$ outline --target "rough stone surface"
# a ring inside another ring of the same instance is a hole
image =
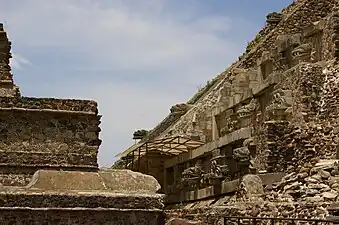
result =
[[[97,159],[98,149],[101,143],[98,136],[100,129],[98,126],[100,123],[100,116],[94,115],[63,113],[57,112],[33,111],[24,111],[2,110],[0,107],[0,116],[1,114],[0,126],[5,128],[0,131],[1,140],[0,145],[1,150],[0,153],[1,158],[0,163],[0,182],[6,185],[23,185],[27,184],[27,179],[22,180],[19,178],[26,175],[32,176],[35,171],[29,169],[33,167],[37,169],[49,168],[71,170],[78,169],[84,171],[94,171],[98,169]],[[16,168],[11,171],[13,176],[17,176],[17,183],[11,183],[12,179],[7,174],[8,168]],[[28,170],[32,172],[28,174]]]
[[[339,113],[339,68],[338,64],[339,54],[339,2],[335,0],[298,0],[280,12],[272,12],[267,15],[267,25],[250,43],[242,56],[189,101],[190,108],[172,123],[160,124],[151,133],[148,140],[179,135],[197,138],[206,144],[165,161],[165,178],[163,183],[171,197],[179,202],[184,202],[185,210],[177,209],[176,213],[180,212],[181,218],[202,220],[205,224],[215,224],[207,218],[211,218],[226,215],[273,216],[307,218],[326,218],[329,214],[327,206],[339,200],[339,169],[336,160],[339,156]],[[240,178],[245,174],[266,173],[286,173],[280,182],[262,187],[259,180],[255,179],[250,181],[257,184],[257,189],[260,197],[254,198],[249,197],[250,188],[241,182],[237,192],[220,197],[223,182]],[[223,144],[221,140],[243,129],[248,129],[250,134],[245,138],[234,138]],[[194,202],[189,204],[183,196],[190,193]],[[187,177],[184,171],[190,170],[200,172]],[[204,193],[218,204],[200,198]],[[247,153],[240,158],[233,155],[240,150]],[[182,208],[181,204],[172,207]],[[223,212],[218,206],[225,208]]]
[[[166,123],[162,123],[153,130],[156,134],[151,133],[153,139],[160,136],[169,136],[175,134],[199,135],[201,140],[205,140],[209,141],[211,138],[211,127],[205,121],[210,121],[209,111],[218,104],[217,100],[220,93],[221,89],[225,89],[225,83],[229,81],[230,75],[237,75],[236,69],[245,69],[256,66],[257,61],[261,56],[264,51],[273,47],[279,35],[295,34],[300,32],[308,25],[321,19],[329,14],[337,3],[335,0],[320,0],[309,0],[305,1],[299,1],[289,7],[289,10],[283,10],[284,18],[277,26],[268,26],[258,33],[260,38],[256,38],[251,44],[251,49],[246,52],[241,59],[230,66],[213,81],[213,85],[208,84],[208,88],[204,89],[205,93],[198,95],[199,97],[191,109],[177,120],[171,121],[171,124]],[[191,122],[194,117],[196,117],[198,125],[194,127]]]
[[[125,193],[156,193],[160,189],[160,185],[154,177],[128,170],[104,170],[97,172],[87,172],[65,171],[58,171],[40,170],[35,173],[31,182],[26,186],[29,188],[36,188],[46,190],[64,190],[97,191]]]
[[[252,201],[256,198],[260,197],[265,194],[264,193],[263,183],[260,177],[256,175],[245,175],[242,179],[238,190],[237,193],[238,200],[241,199],[252,200]]]
[[[122,170],[109,170],[95,173],[84,172],[46,171],[37,171],[34,176],[33,180],[27,187],[2,187],[0,190],[0,210],[1,218],[7,218],[2,224],[18,224],[23,215],[31,224],[43,222],[50,217],[49,224],[152,224],[157,225],[162,219],[162,214],[164,195],[154,193],[160,186],[153,177],[134,172]],[[83,216],[92,217],[87,221],[77,216]],[[121,186],[116,185],[121,178]]]
[[[35,209],[16,209],[18,210],[5,209],[1,209],[1,224],[6,225],[20,224],[24,220],[26,224],[37,224],[60,225],[96,225],[100,224],[115,225],[158,225],[161,212],[147,211],[130,211],[116,210],[82,209],[63,210],[47,209],[43,209],[39,210]]]
[[[222,216],[256,217],[264,218],[267,217],[290,218],[298,218],[302,219],[307,218],[313,218],[326,219],[330,214],[326,208],[329,207],[329,203],[321,202],[289,202],[285,201],[280,203],[264,202],[254,203],[256,202],[236,203],[232,202],[231,204],[224,203],[223,205],[214,205],[212,204],[206,207],[186,208],[165,211],[167,220],[171,218],[189,218],[202,221],[203,224],[222,224],[223,220]]]

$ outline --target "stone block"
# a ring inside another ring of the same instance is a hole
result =
[[[207,198],[213,196],[214,196],[215,192],[214,194],[214,187],[212,186],[207,187],[202,189],[199,189],[197,193],[197,199],[202,199]]]
[[[234,180],[225,182],[222,182],[221,187],[221,193],[223,194],[234,193],[237,189],[239,185],[240,184],[239,179]]]
[[[92,190],[94,191],[101,190],[105,190],[104,184],[101,178],[98,173],[92,172],[63,171],[58,171],[38,170],[33,176],[31,182],[25,187],[31,189],[54,190],[54,191],[61,190],[77,190],[88,191]]]
[[[128,192],[144,192],[155,193],[160,190],[161,187],[157,180],[154,177],[140,173],[127,170],[105,170],[103,171],[99,171],[99,174],[108,190],[123,192],[127,191]]]
[[[66,171],[39,170],[34,175],[30,183],[25,187],[29,189],[36,189],[56,191],[63,190],[70,191],[74,190],[81,191],[101,191],[108,192],[131,193],[135,192],[144,193],[156,193],[161,187],[155,178],[151,176],[128,170],[105,170],[97,172],[88,172]]]
[[[260,177],[257,175],[248,174],[243,177],[241,182],[245,189],[246,189],[246,194],[249,196],[247,197],[254,195],[263,195],[264,193],[263,183]]]
[[[283,76],[279,73],[272,73],[274,74],[270,74],[262,83],[260,83],[252,89],[252,92],[254,96],[260,95],[263,91],[271,86],[272,86],[280,82],[281,81]]]
[[[281,181],[281,180],[285,175],[285,173],[267,173],[265,174],[260,174],[258,175],[262,181],[264,185],[272,185],[277,182]]]
[[[215,146],[219,148],[221,147],[229,144],[238,140],[250,138],[252,134],[252,132],[250,128],[246,127],[247,128],[242,128],[231,133],[222,137],[217,140],[217,146]]]

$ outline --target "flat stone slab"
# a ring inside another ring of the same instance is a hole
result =
[[[99,175],[102,179],[106,188],[109,190],[117,190],[120,192],[146,192],[155,193],[162,188],[161,187],[157,180],[152,176],[143,174],[138,172],[134,172],[130,170],[113,170],[109,169],[107,170],[99,171]]]
[[[128,170],[114,170],[109,169],[96,172],[88,172],[66,171],[40,170],[34,174],[30,183],[26,187],[26,189],[38,189],[46,191],[70,191],[74,190],[83,191],[100,191],[107,192],[130,193],[136,192],[137,193],[156,193],[161,187],[155,178],[151,176]]]

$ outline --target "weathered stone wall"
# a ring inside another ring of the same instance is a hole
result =
[[[233,216],[242,217],[268,217],[291,218],[298,218],[302,219],[306,218],[323,219],[330,215],[326,209],[330,204],[325,202],[311,203],[284,202],[278,203],[274,203],[267,201],[259,202],[233,203],[229,205],[210,207],[201,207],[194,209],[182,209],[166,211],[166,218],[171,218],[176,217],[187,218],[193,220],[201,221],[205,224],[223,224],[223,216],[227,216],[229,217]],[[266,224],[271,221],[259,221],[258,219],[257,224]]]
[[[268,121],[264,123],[264,129],[258,132],[258,154],[257,163],[261,169],[266,168],[271,172],[277,172],[286,171],[289,167],[297,164],[301,165],[313,158],[332,159],[337,158],[337,148],[339,141],[337,137],[339,120],[338,113],[337,87],[336,83],[338,79],[337,67],[331,61],[325,68],[317,64],[304,63],[300,64],[285,74],[285,80],[278,85],[279,88],[292,90],[292,94],[293,102],[291,112],[292,115],[288,121]]]
[[[81,225],[108,224],[120,225],[129,224],[152,224],[157,225],[162,218],[163,200],[163,196],[155,193],[160,187],[156,180],[150,176],[126,170],[105,170],[97,172],[79,172],[57,171],[45,171],[36,171],[33,181],[27,187],[0,187],[0,220],[1,224],[62,224],[70,225],[77,224]]]
[[[115,225],[154,225],[163,224],[161,222],[162,211],[134,210],[136,211],[130,210],[98,209],[62,209],[64,210],[56,209],[26,209],[28,208],[16,209],[9,208],[3,209],[0,208],[1,214],[0,223],[4,225],[23,224],[21,223],[28,224],[69,225],[96,225],[100,224]]]
[[[10,178],[6,172],[10,168],[16,168],[15,172],[19,173],[18,176],[28,175],[27,168],[41,168],[68,169],[66,168],[85,170],[96,170],[98,166],[97,161],[98,148],[101,143],[98,136],[100,130],[99,126],[101,117],[94,114],[76,113],[77,112],[46,111],[43,109],[33,111],[28,109],[20,110],[16,110],[12,108],[9,111],[2,108],[0,111],[0,172],[0,178],[3,185],[14,185]],[[18,180],[20,182],[15,184],[26,184],[27,180],[22,181]],[[1,175],[1,170],[5,175]],[[20,173],[20,167],[23,173]]]
[[[224,173],[219,171],[227,166],[235,167],[239,165],[231,165],[225,156],[234,157],[234,152],[243,149],[242,162],[248,160],[248,169],[254,165],[257,169],[273,172],[292,172],[276,188],[268,184],[266,188],[275,190],[262,198],[260,203],[254,201],[245,203],[229,202],[230,198],[216,199],[217,193],[203,196],[211,198],[208,207],[202,207],[201,200],[194,196],[185,201],[196,200],[190,206],[188,217],[202,221],[207,224],[214,224],[216,217],[234,215],[238,216],[313,217],[323,218],[329,215],[326,208],[330,201],[338,201],[337,177],[339,173],[337,168],[330,170],[322,168],[319,172],[305,165],[313,164],[321,159],[333,159],[338,157],[339,140],[337,136],[339,124],[338,110],[339,102],[338,75],[339,41],[339,14],[333,11],[338,9],[339,2],[334,0],[299,0],[281,14],[281,20],[274,26],[263,30],[264,37],[258,38],[255,42],[240,59],[223,73],[224,80],[216,84],[194,104],[192,108],[176,122],[158,134],[160,138],[177,134],[184,134],[190,137],[198,137],[208,143],[200,148],[190,151],[170,160],[165,163],[175,173],[180,165],[188,173],[177,172],[176,176],[185,178],[179,184],[187,183],[190,190],[197,191],[201,182],[205,182],[207,175],[222,180],[229,179],[231,169]],[[250,130],[248,135],[237,139],[229,138],[229,142],[221,142],[230,135],[242,129]],[[219,165],[216,160],[212,162],[206,159],[219,149],[223,151],[219,158],[223,158]],[[203,184],[210,187],[203,190],[207,192],[218,185],[210,181]],[[199,157],[207,163],[202,163],[192,167]],[[247,156],[255,149],[254,161]],[[224,204],[213,204],[219,202],[224,200]],[[196,213],[192,209],[196,203]],[[213,171],[209,173],[214,162]]]
[[[164,179],[165,181],[164,172],[164,162],[169,159],[172,158],[172,155],[168,155],[162,154],[158,152],[148,152],[147,156],[143,155],[142,154],[139,160],[138,159],[138,154],[137,151],[134,157],[138,160],[134,161],[132,166],[132,163],[129,163],[129,168],[135,171],[136,171],[153,176],[159,183],[161,186],[161,190],[160,188],[159,193],[164,193]],[[122,168],[125,168],[125,164],[121,165]]]
[[[8,39],[1,23],[0,25],[0,182],[4,185],[24,185],[28,183],[32,175],[36,170],[44,168],[53,169],[92,171],[98,169],[97,158],[98,149],[101,143],[99,137],[100,127],[99,129],[100,120],[96,102],[88,100],[20,97],[19,88],[14,85],[10,66],[9,66],[11,55],[11,43]]]
[[[10,52],[11,48],[11,43],[8,39],[7,37],[7,33],[4,31],[3,24],[0,24],[0,96],[3,97],[16,97],[20,96],[19,88],[14,85],[13,81],[13,77],[11,73],[11,69],[9,64],[10,62],[10,58],[12,57]]]
[[[310,0],[306,1],[299,1],[291,6],[289,10],[285,12],[283,20],[275,27],[270,30],[269,34],[263,37],[249,53],[244,55],[239,62],[234,64],[223,73],[227,78],[230,74],[234,74],[235,68],[251,68],[256,66],[257,60],[261,57],[263,52],[273,48],[278,35],[301,33],[303,29],[312,23],[317,21],[331,13],[331,11],[338,3],[333,0],[329,1],[325,0]],[[224,87],[224,80],[214,86],[210,91],[203,96],[194,104],[192,109],[190,110],[177,121],[167,128],[159,137],[169,136],[175,134],[185,134],[189,136],[199,136],[201,140],[210,141],[212,125],[211,117],[212,109],[216,106],[221,89]],[[329,49],[325,49],[322,51],[329,51]]]
[[[18,110],[23,109],[28,109],[45,110],[46,112],[49,110],[60,110],[76,112],[84,112],[88,113],[97,114],[98,112],[98,105],[96,101],[90,100],[66,99],[44,98],[36,98],[28,97],[12,98],[0,97],[0,107],[7,109],[17,108]]]
[[[320,104],[322,88],[324,81],[324,77],[322,72],[323,68],[317,64],[305,63],[301,63],[280,75],[280,81],[274,88],[289,91],[291,100],[289,101],[291,104],[289,111],[288,120],[281,121],[269,117],[267,110],[271,104],[264,106],[262,113],[261,124],[253,126],[254,130],[255,140],[257,147],[257,155],[255,160],[257,168],[262,169],[266,169],[270,172],[280,172],[284,171],[291,165],[296,163],[297,159],[300,159],[304,153],[300,152],[305,149],[309,149],[310,142],[306,140],[313,140],[312,137],[307,136],[303,129],[310,120],[317,124],[317,118],[321,110]],[[321,134],[318,132],[313,135]]]
[[[296,130],[308,127],[307,123],[311,122],[316,123],[320,123],[319,118],[323,125],[329,127],[325,124],[336,124],[336,119],[325,122],[326,116],[322,116],[328,107],[332,107],[331,113],[332,119],[336,113],[335,89],[336,79],[331,73],[335,73],[334,71],[329,72],[331,67],[325,67],[328,62],[319,62],[319,60],[329,60],[334,58],[330,52],[334,49],[333,40],[329,38],[333,33],[334,15],[330,14],[327,18],[312,24],[302,31],[301,38],[298,42],[296,36],[291,36],[291,40],[301,44],[299,50],[302,54],[311,55],[309,60],[318,63],[305,63],[301,60],[294,67],[292,62],[291,68],[286,70],[283,69],[282,65],[274,65],[277,71],[271,74],[265,79],[259,77],[249,70],[238,70],[234,71],[234,77],[231,84],[220,87],[219,92],[225,92],[229,88],[232,97],[240,93],[242,100],[237,102],[233,98],[228,109],[236,116],[236,112],[240,112],[244,104],[248,104],[245,111],[247,111],[256,104],[249,104],[248,98],[252,98],[252,96],[247,94],[246,87],[251,87],[253,95],[259,102],[259,108],[254,109],[258,111],[251,116],[241,122],[237,122],[234,126],[233,130],[239,129],[247,126],[252,129],[257,149],[256,160],[256,167],[259,169],[266,169],[272,165],[277,167],[272,171],[281,171],[288,168],[288,160],[299,158],[295,155],[304,155],[295,147],[291,148],[286,146],[296,146],[309,149],[310,142],[303,139],[303,145],[290,143],[286,144],[282,138],[294,129]],[[211,107],[205,107],[198,104],[180,119],[173,129],[163,133],[163,136],[172,134],[176,131],[191,136],[193,131],[205,141],[210,142],[209,137],[212,135],[206,131],[211,130],[211,116],[208,112],[212,114]],[[323,150],[319,151],[317,156],[322,157],[333,157],[336,152],[334,148],[329,146],[334,146],[336,142],[331,135],[331,141],[323,141],[324,134],[317,131],[318,138],[308,137],[313,140],[320,141],[324,145],[321,149],[327,149],[326,156]],[[279,129],[280,133],[275,131],[276,126],[269,131],[266,123],[269,121],[281,120],[281,119],[290,121],[283,123]],[[283,109],[277,109],[285,103],[273,101],[286,101],[287,112],[283,119],[274,114]],[[284,158],[283,166],[279,164],[277,160]],[[192,121],[184,120],[184,118],[192,119]],[[312,49],[307,47],[310,42]],[[315,127],[315,124],[310,124],[311,127]],[[276,43],[271,45],[276,48]],[[306,128],[305,129],[311,130],[314,128]],[[209,129],[204,129],[204,127],[209,127]],[[233,103],[242,103],[237,105]],[[283,146],[278,148],[274,146]],[[272,96],[278,94],[277,97]],[[289,140],[293,142],[296,140]]]
[[[338,164],[338,160],[309,160],[309,162],[296,165],[296,170],[286,175],[278,182],[274,184],[270,188],[266,187],[266,191],[259,194],[248,194],[261,186],[255,186],[260,183],[250,183],[245,187],[239,188],[235,195],[224,196],[213,199],[207,199],[199,202],[173,206],[168,206],[167,217],[179,217],[194,220],[202,221],[208,224],[222,224],[222,217],[225,216],[273,218],[328,219],[330,215],[338,212],[338,182],[339,177]],[[241,193],[242,189],[246,193]],[[239,196],[246,198],[237,198]],[[261,224],[258,219],[257,223]]]
[[[267,35],[263,41],[258,44],[257,48],[248,54],[246,56],[241,62],[239,66],[241,67],[250,68],[256,65],[257,60],[261,57],[262,53],[268,49],[272,48],[273,45],[278,36],[284,34],[290,34],[301,33],[302,30],[310,24],[317,21],[331,13],[334,7],[338,5],[338,2],[334,0],[309,0],[307,1],[299,1],[295,4],[294,8],[286,18],[286,19],[281,21],[274,30]]]
[[[81,191],[72,191],[68,190],[67,193],[52,192],[44,193],[31,192],[17,190],[13,190],[13,192],[1,192],[2,199],[7,200],[0,203],[0,207],[13,207],[46,208],[75,208],[79,207],[88,208],[121,208],[128,207],[128,209],[149,209],[147,210],[161,209],[163,205],[161,196],[160,195],[156,198],[150,195],[135,194],[131,193],[120,194],[108,193],[102,194],[98,193],[82,194]]]

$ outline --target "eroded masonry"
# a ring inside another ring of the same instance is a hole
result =
[[[155,178],[127,170],[99,170],[97,160],[98,151],[101,143],[99,137],[101,117],[98,113],[97,102],[89,100],[84,100],[22,97],[18,88],[14,83],[9,63],[11,56],[11,44],[1,23],[0,28],[0,224],[51,224],[78,225],[103,224],[131,225],[138,224],[157,224],[162,215],[163,203],[163,195],[155,193],[161,188]]]
[[[339,51],[339,2],[334,0],[298,0],[280,12],[270,13],[267,17],[267,25],[250,44],[239,60],[211,82],[189,102],[172,106],[170,115],[160,124],[142,137],[141,141],[118,155],[126,168],[152,175],[159,181],[166,196],[169,216],[201,219],[206,224],[214,224],[220,216],[230,215],[243,216],[253,216],[326,218],[337,213],[337,206],[339,187],[338,157],[339,134],[339,67],[338,63]]]

